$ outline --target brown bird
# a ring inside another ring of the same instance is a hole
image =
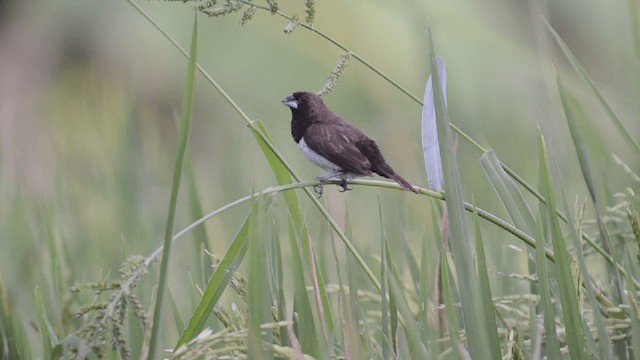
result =
[[[400,176],[388,165],[375,142],[355,126],[347,122],[328,108],[320,96],[309,92],[296,92],[284,98],[281,102],[292,110],[291,132],[294,140],[299,146],[304,155],[313,163],[329,172],[326,176],[315,178],[320,182],[320,186],[315,189],[319,196],[322,195],[324,184],[327,180],[334,178],[341,179],[342,192],[352,189],[347,187],[347,180],[359,176],[371,176],[375,173],[384,177],[394,180],[404,188],[415,193],[419,192],[413,186]]]

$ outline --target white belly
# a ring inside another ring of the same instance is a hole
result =
[[[299,146],[302,152],[311,162],[320,167],[331,173],[340,172],[340,167],[329,161],[308,147],[303,137],[299,142]]]

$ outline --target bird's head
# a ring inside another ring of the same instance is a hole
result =
[[[314,93],[301,91],[289,95],[284,99],[282,100],[282,104],[290,108],[293,113],[311,118],[320,111],[326,108],[324,102],[320,96]]]

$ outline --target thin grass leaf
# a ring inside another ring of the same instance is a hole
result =
[[[328,353],[332,353],[330,337],[333,337],[333,323],[329,324],[327,322],[327,317],[332,321],[331,310],[325,284],[317,262],[315,253],[310,236],[309,236],[303,244],[308,244],[306,255],[308,256],[308,261],[310,265],[310,275],[313,286],[313,290],[315,297],[316,308],[318,315],[318,319],[320,323],[323,337],[324,348],[326,348]],[[331,335],[328,331],[329,326],[331,329]],[[325,312],[329,312],[328,316]]]
[[[556,78],[560,96],[567,121],[576,151],[578,158],[582,174],[590,195],[595,207],[597,224],[602,245],[605,251],[614,259],[614,263],[618,264],[615,258],[610,239],[602,217],[602,205],[599,199],[588,153],[587,145],[583,139],[581,132],[577,123],[577,117],[574,110],[559,74],[557,74]],[[617,294],[616,298],[620,299],[621,289],[621,283],[620,276],[616,267],[614,264],[608,264],[609,275],[613,278]]]
[[[498,195],[509,216],[513,223],[517,228],[522,229],[528,234],[533,235],[536,231],[536,225],[534,217],[519,188],[510,176],[505,172],[493,150],[489,150],[481,156],[480,161],[489,181]]]
[[[290,215],[289,220],[289,236],[295,288],[294,295],[294,311],[298,316],[294,320],[294,330],[304,353],[317,357],[322,353],[323,349],[319,344],[315,319],[312,312],[312,306],[306,289],[306,285],[304,277],[305,271],[303,266],[304,258],[300,244],[302,242],[301,237],[307,236],[306,226],[302,229],[297,229],[294,221]]]
[[[47,318],[45,305],[43,300],[41,291],[39,287],[36,287],[34,291],[35,300],[38,318],[38,324],[40,331],[42,343],[42,347],[43,353],[45,357],[51,354],[53,349],[54,344],[58,342],[57,338]],[[3,354],[2,350],[0,354]],[[2,342],[1,338],[0,342]]]
[[[421,247],[420,277],[419,280],[419,305],[418,326],[422,335],[422,339],[423,343],[429,343],[430,338],[427,329],[429,328],[428,319],[429,312],[427,308],[429,305],[428,296],[433,293],[431,290],[432,289],[431,282],[432,275],[429,270],[429,255],[427,243],[427,236],[423,235]]]
[[[193,244],[194,254],[193,258],[196,262],[194,268],[199,270],[197,275],[201,277],[197,279],[199,284],[204,284],[212,270],[212,262],[210,257],[205,255],[209,250],[208,237],[206,227],[202,226],[193,229],[193,238],[194,242]],[[205,214],[200,200],[201,198],[197,186],[192,162],[188,160],[188,164],[186,171],[188,186],[188,192],[190,212],[192,218],[197,219],[202,218]]]
[[[475,247],[478,261],[478,271],[479,285],[481,294],[484,299],[482,313],[483,321],[485,325],[487,333],[489,350],[492,358],[497,359],[502,358],[502,356],[496,320],[492,294],[485,255],[482,235],[480,229],[477,212],[474,212]]]
[[[194,96],[195,80],[195,75],[198,41],[198,17],[197,12],[194,16],[194,20],[189,58],[181,118],[177,153],[174,168],[170,200],[168,211],[168,216],[165,230],[164,245],[160,267],[160,272],[150,340],[149,345],[149,359],[155,359],[162,327],[163,307],[171,250],[177,201],[182,171],[182,166],[186,150],[190,132]]]
[[[441,268],[440,272],[441,276],[442,290],[442,294],[445,304],[447,325],[449,338],[453,356],[454,359],[461,359],[460,351],[463,347],[460,337],[460,328],[457,313],[457,309],[454,304],[454,299],[451,285],[448,259],[445,252],[441,252],[440,260]]]
[[[582,323],[582,319],[579,312],[580,306],[578,301],[576,284],[575,284],[564,237],[555,210],[557,208],[555,196],[553,189],[553,183],[547,155],[546,145],[543,136],[539,132],[538,141],[538,154],[542,177],[543,191],[547,200],[546,208],[550,215],[549,217],[551,236],[556,262],[556,268],[558,275],[559,290],[568,348],[571,357],[577,359],[585,359],[587,355],[585,352],[586,344]]]
[[[389,283],[388,277],[389,277],[387,270],[387,254],[385,245],[386,241],[382,216],[380,198],[378,195],[379,222],[381,227],[380,232],[381,233],[380,240],[381,261],[380,268],[380,278],[382,287],[381,302],[381,327],[382,337],[381,341],[382,349],[382,355],[383,359],[390,359],[391,347],[390,343],[389,322],[389,308],[387,295],[389,292],[386,285]]]
[[[558,341],[555,320],[555,311],[552,300],[548,272],[547,261],[546,263],[544,240],[545,236],[542,223],[542,219],[539,219],[537,227],[537,238],[535,250],[536,254],[536,260],[538,279],[538,283],[544,317],[543,320],[545,332],[546,353],[548,359],[560,359],[561,357],[559,342]],[[541,216],[549,217],[544,208],[540,208],[540,211],[545,213]]]
[[[638,5],[636,0],[628,0],[629,8],[629,13],[631,20],[631,30],[634,42],[634,46],[636,55],[636,57],[640,58],[640,16],[638,10]],[[638,347],[635,348],[638,349]]]
[[[24,354],[24,358],[30,358],[27,353],[22,351],[19,347],[24,337],[20,335],[22,331],[15,325],[20,323],[19,321],[15,321],[14,316],[15,312],[10,308],[8,299],[1,276],[0,278],[0,347],[2,357],[6,359],[22,359]]]
[[[424,98],[424,104],[422,112],[422,139],[423,153],[430,191],[444,191],[444,183],[442,165],[442,161],[440,155],[440,147],[438,139],[438,128],[436,120],[436,112],[434,100],[434,93],[432,81],[431,75],[427,82]],[[437,56],[436,58],[441,86],[440,90],[444,97],[445,107],[446,105],[446,69],[443,57]]]
[[[530,235],[535,234],[536,230],[536,225],[533,215],[520,190],[514,180],[505,171],[493,150],[490,150],[481,155],[480,162],[490,183],[498,195],[510,218],[515,226]],[[527,259],[528,263],[528,273],[532,275],[536,273],[534,258],[535,248],[531,246],[526,248],[529,254]],[[538,294],[537,284],[534,282],[530,282],[530,292],[533,294]]]
[[[400,277],[391,265],[388,269],[389,288],[390,290],[389,296],[394,297],[397,305],[397,308],[403,319],[403,323],[409,348],[412,354],[412,358],[419,359],[429,359],[430,355],[422,342],[420,333],[417,326],[408,304],[405,293],[402,289]],[[393,263],[389,253],[388,246],[383,237],[384,247],[389,264]]]
[[[357,264],[347,258],[347,272],[348,292],[347,303],[345,306],[347,309],[347,321],[353,325],[353,332],[352,332],[345,336],[353,346],[351,352],[353,356],[352,358],[361,358],[356,355],[361,355],[366,352],[361,349],[363,342],[360,335],[363,331],[360,325],[361,321],[360,312],[361,307],[358,296],[359,286],[358,288],[359,278],[359,274]],[[347,203],[345,210],[345,232],[351,239],[352,235],[352,226],[349,207]]]
[[[574,69],[582,79],[582,80],[586,82],[593,92],[597,99],[603,107],[608,116],[629,146],[630,146],[635,153],[636,157],[640,157],[640,146],[634,139],[615,113],[614,111],[589,75],[579,62],[568,46],[547,20],[543,17],[542,19],[559,46]]]
[[[253,211],[246,219],[236,234],[234,238],[221,261],[208,282],[201,300],[190,319],[187,327],[173,349],[177,349],[192,339],[204,329],[208,319],[220,297],[227,286],[233,274],[239,266],[248,249],[247,240],[250,233],[250,220],[253,215]]]
[[[438,133],[444,178],[444,183],[446,194],[445,199],[449,216],[449,233],[452,241],[450,242],[454,257],[463,313],[463,317],[471,356],[476,359],[491,359],[487,345],[488,341],[485,330],[480,318],[481,311],[484,307],[477,285],[476,265],[471,245],[471,237],[467,229],[461,183],[453,148],[453,144],[446,103],[439,74],[444,70],[439,69],[430,28],[428,29],[432,79],[434,92],[434,100]]]
[[[248,335],[247,354],[249,358],[259,360],[263,359],[268,360],[273,358],[272,353],[262,350],[262,342],[271,343],[273,338],[272,330],[261,329],[261,325],[271,321],[271,309],[272,299],[269,286],[268,273],[264,270],[268,268],[267,259],[264,255],[268,253],[267,246],[268,242],[263,240],[267,237],[266,222],[265,217],[266,211],[264,199],[259,198],[254,205],[254,212],[256,216],[251,217],[251,221],[249,241],[249,260],[248,298],[247,304],[249,313],[248,326]]]
[[[612,348],[608,334],[605,327],[605,321],[594,291],[595,285],[589,274],[582,248],[581,237],[578,233],[581,224],[576,223],[569,208],[564,190],[560,189],[564,207],[570,221],[575,226],[569,226],[569,235],[572,240],[574,249],[582,278],[583,286],[589,303],[592,310],[592,315],[598,336],[598,340],[597,345],[585,321],[584,324],[586,340],[592,355],[598,355],[600,359],[609,359],[613,358]]]
[[[184,322],[180,313],[179,308],[176,302],[172,292],[171,289],[167,289],[168,305],[172,311],[168,312],[173,315],[173,318],[175,326],[177,331],[180,331],[185,328]]]
[[[275,283],[276,293],[276,301],[278,320],[286,319],[285,294],[283,265],[282,258],[282,254],[279,234],[276,232],[272,238],[272,244],[271,249],[273,266],[275,274],[271,275],[276,279],[272,279],[272,283]],[[283,327],[280,331],[279,345],[287,347],[290,347],[289,337],[287,333],[288,329]]]
[[[398,355],[397,337],[396,339],[398,321],[396,300],[394,295],[388,291],[389,273],[392,269],[392,265],[389,261],[390,257],[383,217],[381,199],[378,193],[378,208],[381,237],[381,271],[382,293],[381,300],[382,322],[382,335],[383,359],[389,359],[391,354],[395,359]]]

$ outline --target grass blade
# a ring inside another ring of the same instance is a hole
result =
[[[591,337],[590,330],[585,325],[585,334],[588,343],[593,354],[598,353],[601,359],[609,359],[613,358],[611,344],[605,326],[605,321],[598,303],[596,299],[594,291],[595,285],[589,274],[582,248],[581,238],[576,229],[580,226],[573,219],[568,207],[564,193],[561,189],[564,206],[571,222],[575,226],[569,226],[569,235],[572,240],[579,268],[582,275],[582,281],[588,301],[592,309],[592,314],[599,340],[596,344]]]
[[[389,308],[387,283],[389,283],[387,267],[388,269],[388,263],[386,248],[386,242],[380,202],[380,199],[378,195],[379,214],[379,218],[381,229],[380,248],[381,254],[380,275],[380,279],[382,287],[381,302],[381,327],[382,337],[381,342],[383,359],[390,359],[390,340],[391,336],[389,332]]]
[[[613,123],[624,139],[636,154],[636,157],[640,157],[640,146],[634,139],[615,113],[594,82],[579,62],[568,46],[547,20],[543,17],[542,19],[559,46],[574,69],[582,79],[587,83]]]
[[[521,192],[514,181],[503,169],[494,151],[490,150],[481,155],[480,162],[486,174],[488,179],[498,195],[509,216],[516,227],[523,230],[530,235],[535,234],[536,229],[536,225],[534,217]]]
[[[389,296],[394,298],[397,309],[401,315],[404,321],[404,327],[409,348],[412,354],[412,358],[419,359],[429,359],[430,356],[423,343],[416,323],[410,309],[404,292],[402,289],[400,277],[392,266],[392,262],[389,256],[388,244],[385,242],[383,251],[387,251],[388,269],[389,289],[390,291]]]
[[[480,229],[477,212],[474,212],[475,245],[478,262],[478,272],[480,292],[484,300],[483,303],[484,307],[482,311],[483,322],[486,326],[489,349],[491,355],[493,359],[498,359],[502,357],[494,308],[492,293],[490,285],[486,260],[482,236]]]
[[[580,306],[578,301],[576,284],[574,280],[564,238],[555,209],[557,208],[552,179],[545,142],[541,132],[538,137],[538,150],[539,160],[542,176],[543,192],[547,201],[546,207],[549,214],[549,219],[551,236],[558,275],[559,290],[568,348],[571,357],[575,359],[584,359],[588,357],[585,351],[586,346],[586,342],[583,330],[582,319],[579,312]]]
[[[176,349],[192,339],[203,330],[210,315],[232,276],[240,264],[246,253],[248,248],[247,241],[250,230],[250,220],[253,215],[253,211],[245,220],[243,224],[239,229],[221,261],[208,282],[201,300],[190,319],[188,326],[183,332],[174,349]]]
[[[552,300],[548,272],[547,261],[545,255],[544,237],[544,232],[542,224],[542,219],[539,219],[537,227],[537,238],[535,250],[538,279],[538,284],[544,317],[543,321],[545,332],[547,359],[561,359],[560,345],[558,341],[555,320],[555,311]],[[541,212],[544,212],[544,208],[541,208]],[[547,216],[546,211],[544,216]]]
[[[205,226],[194,228],[193,240],[194,256],[196,263],[194,267],[197,271],[197,279],[199,284],[204,284],[208,278],[210,273],[212,270],[212,263],[210,257],[204,254],[209,251],[208,239],[206,227]],[[191,218],[199,219],[205,215],[201,203],[193,167],[191,161],[189,161],[186,171],[188,186],[188,193]]]
[[[456,269],[463,313],[463,317],[471,356],[475,359],[487,359],[491,358],[488,352],[486,333],[479,317],[483,300],[478,293],[476,267],[471,246],[471,238],[468,231],[464,214],[464,203],[458,169],[453,150],[453,144],[446,103],[441,84],[438,65],[432,39],[431,30],[428,30],[429,38],[431,69],[431,73],[433,84],[436,115],[446,194],[445,199],[449,215],[449,226],[451,242],[451,247],[455,261],[454,265]]]
[[[30,358],[24,348],[19,348],[19,344],[25,344],[23,333],[24,329],[19,329],[17,324],[21,323],[15,319],[13,315],[14,313],[10,307],[7,295],[3,283],[2,278],[0,278],[0,355],[4,359],[15,359]]]
[[[577,154],[583,178],[586,184],[591,198],[594,204],[596,213],[596,219],[603,249],[614,259],[614,263],[618,263],[615,259],[615,255],[612,250],[612,246],[602,216],[602,206],[597,191],[590,160],[587,149],[587,145],[583,139],[581,132],[577,123],[577,117],[575,113],[568,94],[567,94],[561,78],[558,73],[556,78],[560,96],[567,121],[573,141]],[[614,280],[618,296],[620,299],[621,287],[621,281],[615,265],[609,263],[608,267],[610,275]]]
[[[268,271],[265,271],[268,267],[266,254],[268,253],[266,237],[268,236],[264,217],[266,213],[265,202],[263,198],[258,198],[257,202],[254,206],[254,212],[256,216],[251,217],[250,235],[248,243],[249,251],[249,271],[247,300],[248,312],[248,335],[247,354],[249,358],[259,360],[263,359],[268,360],[272,358],[272,354],[262,350],[262,342],[269,343],[273,340],[273,330],[261,329],[260,326],[271,321],[271,310],[272,298],[269,285]]]
[[[152,326],[148,357],[155,360],[161,331],[164,299],[167,283],[167,279],[173,234],[177,200],[181,177],[183,160],[187,147],[191,126],[195,84],[195,74],[197,53],[198,31],[198,16],[194,14],[194,22],[191,40],[191,47],[187,71],[187,78],[185,88],[185,93],[183,101],[178,143],[178,148],[174,168],[170,201],[164,239],[164,248],[160,268],[160,274]]]
[[[42,297],[42,293],[40,287],[36,287],[34,291],[35,293],[35,299],[38,318],[38,325],[40,330],[42,343],[43,347],[43,355],[46,357],[53,353],[52,352],[54,344],[58,342],[54,331],[53,332],[51,326],[47,318],[46,311],[44,302]],[[1,350],[0,354],[2,354]]]
[[[451,286],[449,266],[447,256],[445,252],[441,252],[440,262],[441,266],[440,275],[441,273],[442,291],[442,296],[444,300],[446,312],[446,319],[450,342],[454,359],[461,359],[460,350],[464,348],[461,343],[458,317],[457,313],[457,309],[454,304],[453,292]]]

